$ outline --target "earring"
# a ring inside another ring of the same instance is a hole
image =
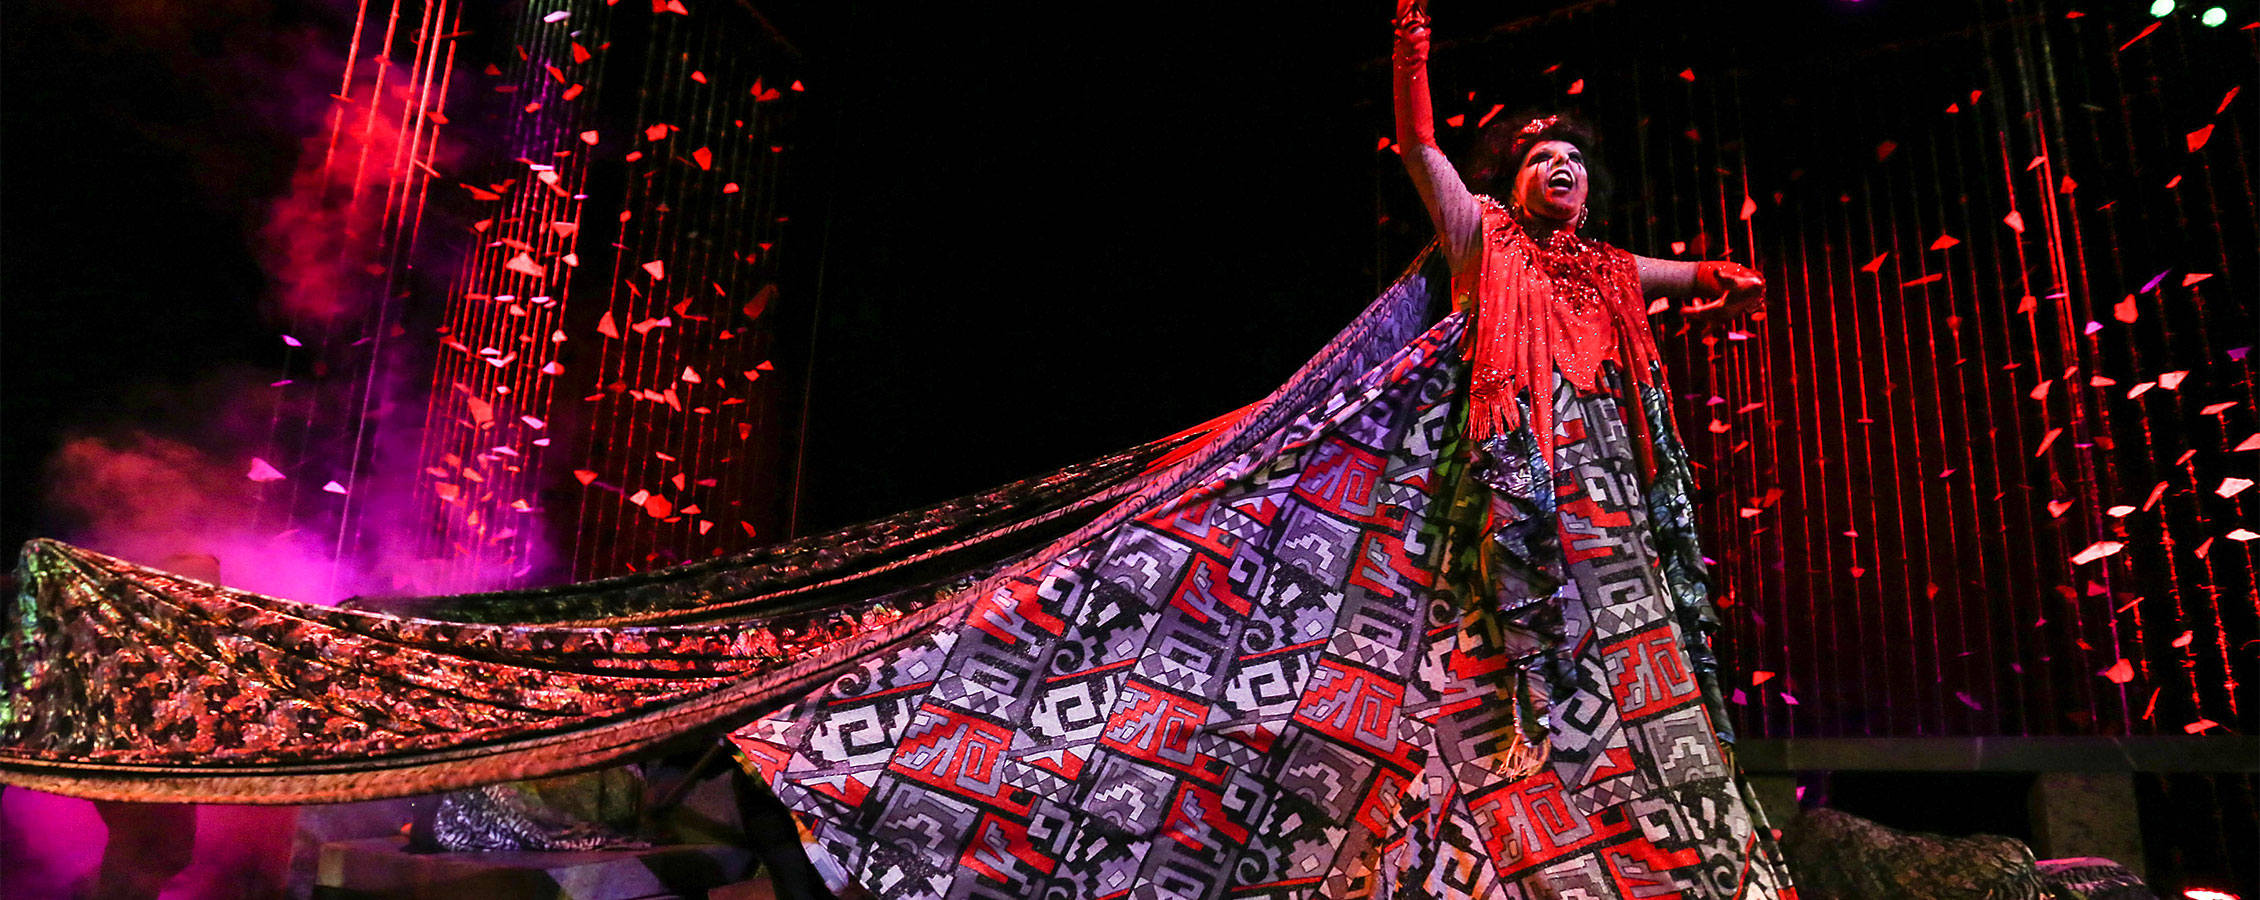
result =
[[[1572,231],[1582,230],[1587,220],[1589,208],[1582,206],[1579,209],[1575,225],[1574,225]]]

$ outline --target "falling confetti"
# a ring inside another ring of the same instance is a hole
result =
[[[253,482],[265,483],[286,479],[285,475],[264,459],[253,457],[247,476]]]

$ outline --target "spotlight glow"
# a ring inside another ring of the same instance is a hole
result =
[[[2153,0],[2149,10],[2154,17],[2163,17],[2171,13],[2176,5],[2174,0]]]
[[[2224,23],[2227,17],[2226,10],[2217,6],[2206,9],[2200,19],[2201,23],[2209,27],[2216,27]]]
[[[2191,888],[2184,891],[2184,897],[2190,900],[2241,900],[2237,895],[2223,891],[2199,888]]]

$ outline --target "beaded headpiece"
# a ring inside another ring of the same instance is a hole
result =
[[[1532,119],[1518,131],[1518,136],[1524,136],[1537,134],[1558,123],[1559,115],[1550,115],[1540,118]]]

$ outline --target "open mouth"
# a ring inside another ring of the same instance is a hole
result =
[[[1565,170],[1557,172],[1549,178],[1548,184],[1549,188],[1569,189],[1575,187],[1575,176]]]

